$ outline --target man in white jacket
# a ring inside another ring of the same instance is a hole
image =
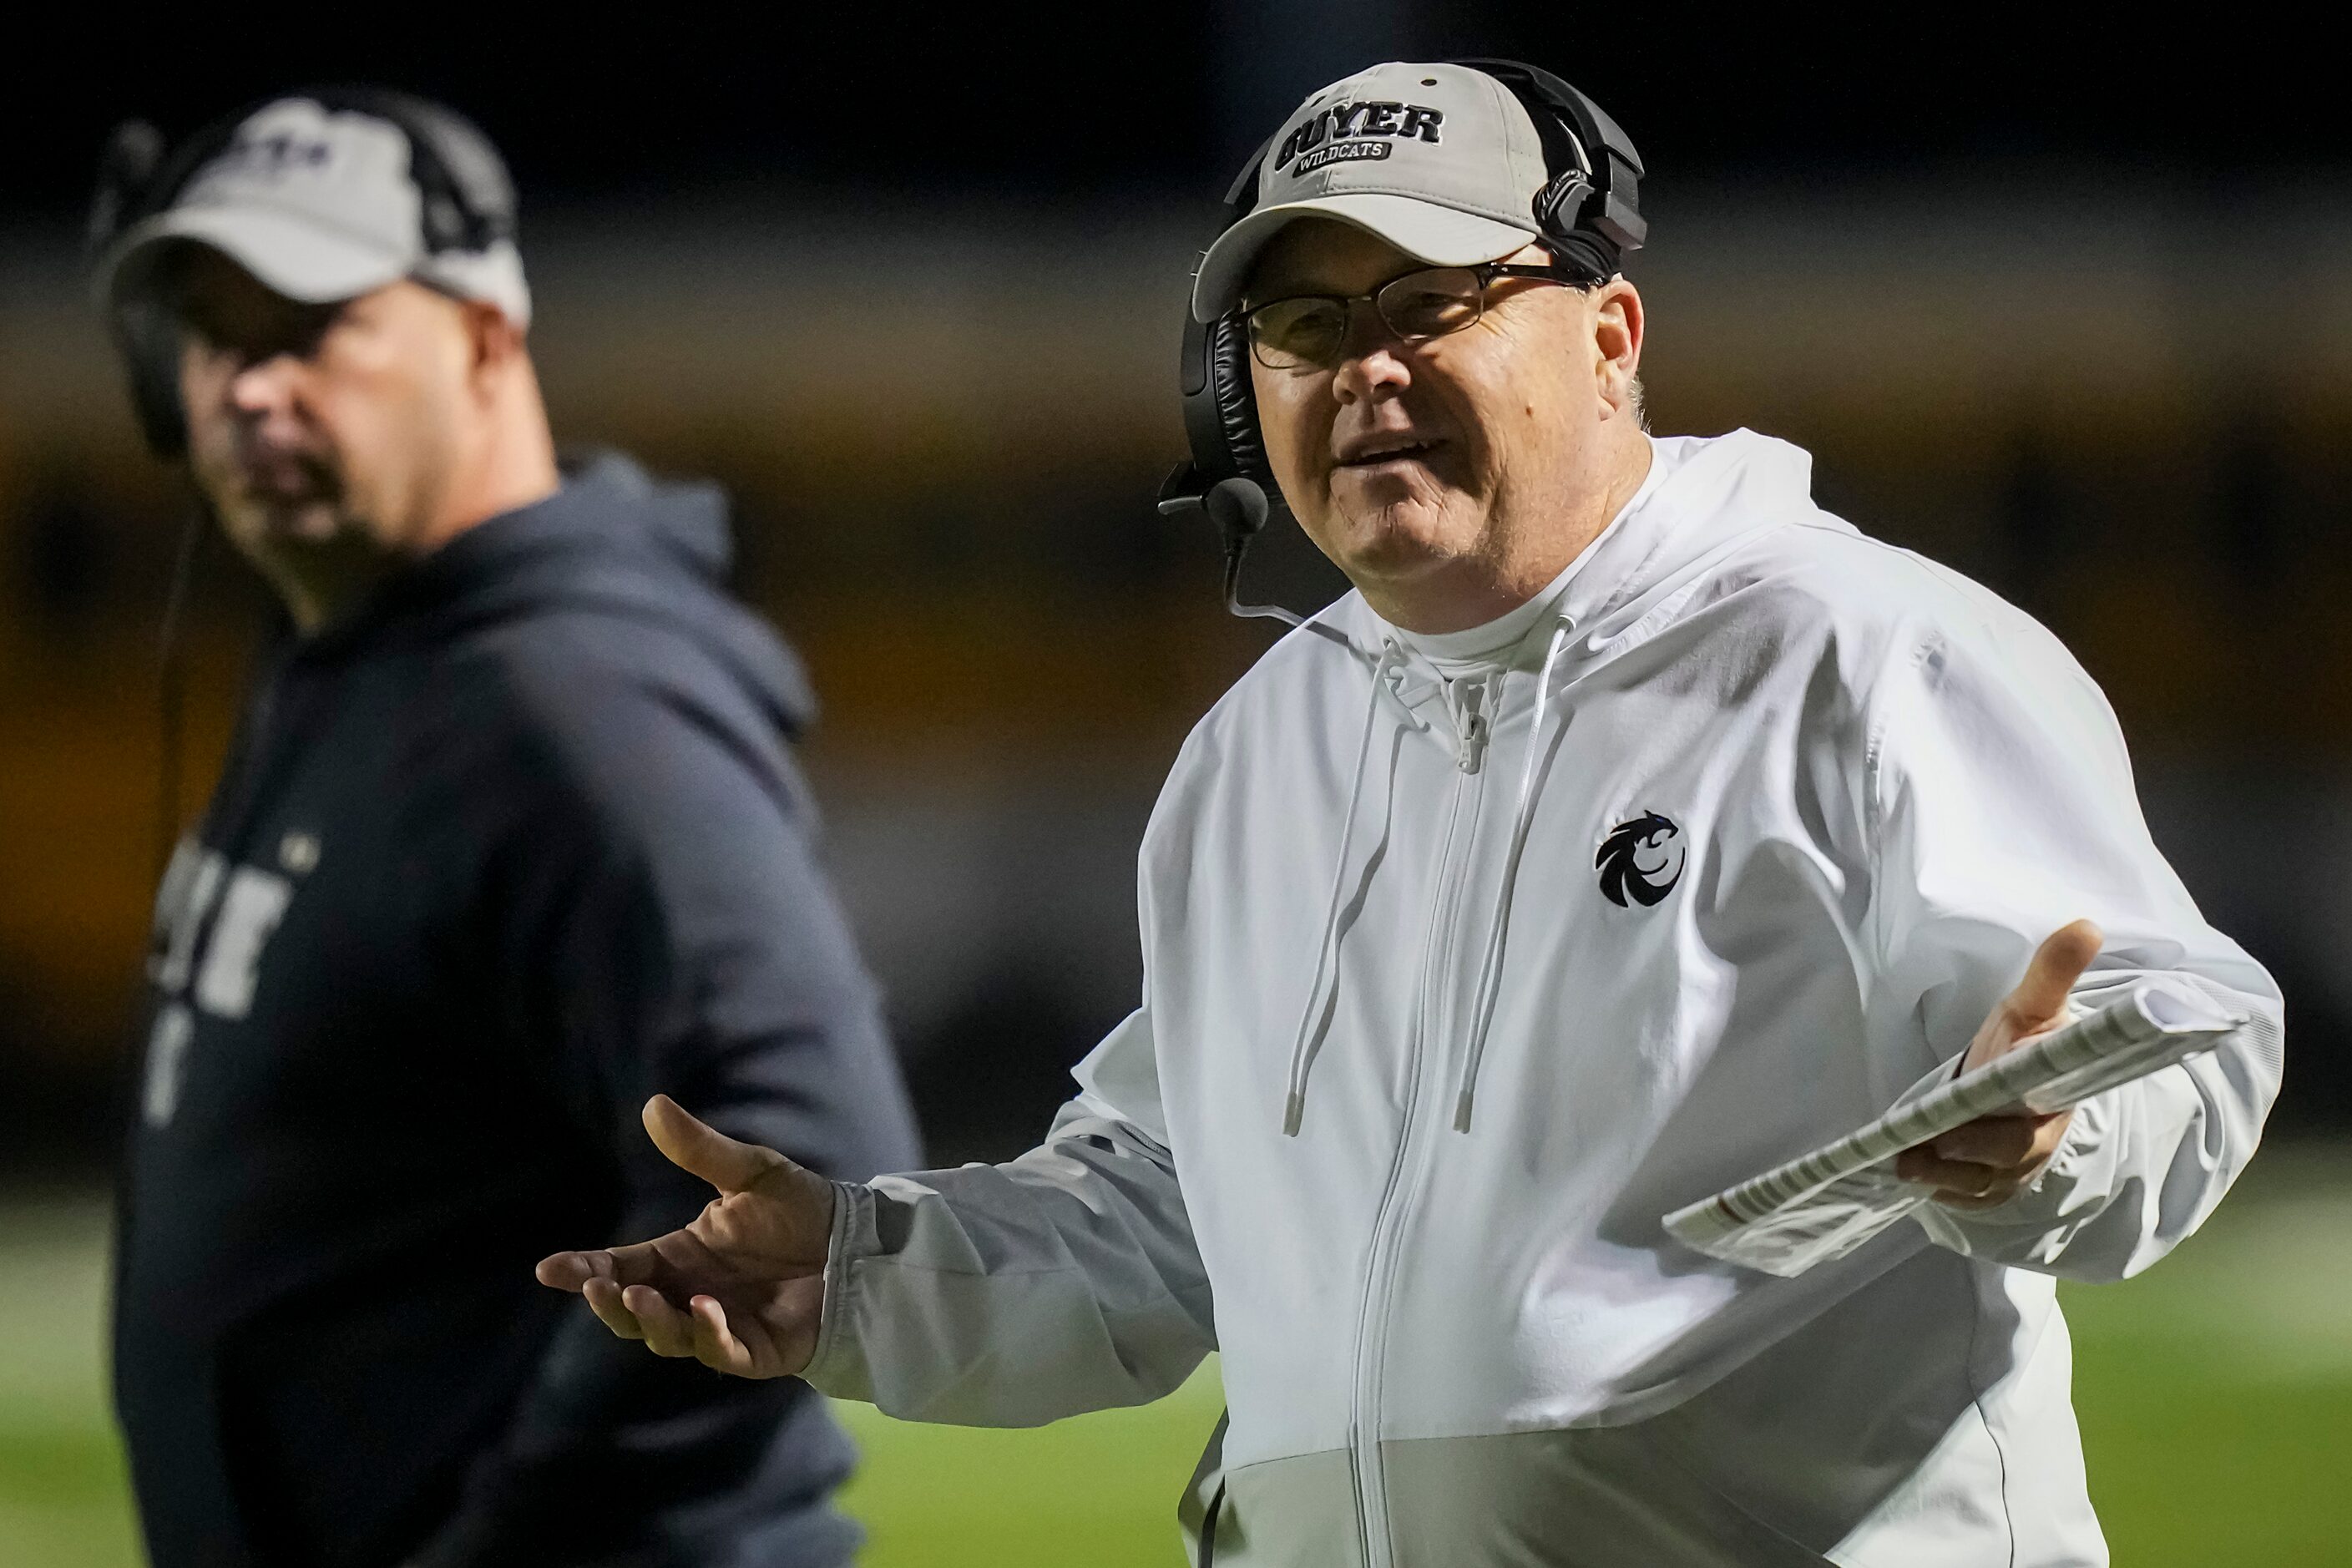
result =
[[[1235,335],[1266,479],[1357,589],[1282,640],[1199,724],[1175,764],[1139,856],[1143,1001],[1076,1070],[1077,1090],[1042,1146],[1010,1163],[835,1185],[654,1102],[654,1139],[722,1194],[693,1227],[635,1247],[551,1257],[541,1278],[580,1292],[614,1331],[745,1376],[793,1374],[909,1419],[1013,1426],[1159,1397],[1220,1350],[1230,1416],[1192,1500],[1196,1560],[1223,1565],[2053,1568],[2107,1561],[2084,1479],[2055,1279],[2115,1279],[2146,1268],[2200,1224],[2251,1155],[2281,1074],[2282,1001],[2262,967],[2206,923],[2147,835],[2114,715],[2053,636],[1985,589],[1818,510],[1804,453],[1766,437],[1653,439],[1638,417],[1643,315],[1586,146],[1576,195],[1519,86],[1467,65],[1389,64],[1309,98],[1261,160],[1253,206],[1202,258],[1192,309]],[[1943,1200],[1853,1254],[1788,1280],[1717,1262],[1670,1239],[1659,1216],[1870,1119],[1909,1092],[2147,982],[2198,992],[2251,1020],[2218,1049],[2050,1118],[1989,1117],[1903,1159]]]

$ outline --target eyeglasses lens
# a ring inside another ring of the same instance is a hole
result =
[[[1336,364],[1347,333],[1348,306],[1344,301],[1330,298],[1304,297],[1275,301],[1249,312],[1249,333],[1255,356],[1270,369],[1289,370]]]
[[[1336,298],[1309,296],[1272,301],[1247,313],[1247,327],[1254,356],[1263,364],[1276,370],[1330,369],[1341,359],[1349,330],[1349,302]],[[1472,268],[1448,268],[1421,270],[1390,281],[1373,295],[1374,307],[1390,330],[1402,340],[1414,341],[1444,335],[1473,325],[1480,317],[1484,294],[1479,277]]]
[[[1374,300],[1383,320],[1399,337],[1411,340],[1440,336],[1466,328],[1479,318],[1483,293],[1477,275],[1468,268],[1438,268],[1410,274],[1383,286]]]

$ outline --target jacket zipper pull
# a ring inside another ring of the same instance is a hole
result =
[[[1480,768],[1488,736],[1488,721],[1482,706],[1486,689],[1483,682],[1463,682],[1458,688],[1461,696],[1456,757],[1457,766],[1464,773],[1476,773]]]

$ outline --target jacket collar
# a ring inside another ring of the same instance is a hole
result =
[[[1654,437],[1652,472],[1620,513],[1531,604],[1549,605],[1529,616],[1524,605],[1502,618],[1526,617],[1527,623],[1490,660],[1500,668],[1532,668],[1542,659],[1548,637],[1536,633],[1564,619],[1578,637],[1562,667],[1570,668],[1622,649],[1625,636],[1684,587],[1691,567],[1719,554],[1725,545],[1765,527],[1817,511],[1811,498],[1811,457],[1792,444],[1742,428],[1719,437]],[[1395,628],[1372,611],[1359,593],[1350,593],[1325,614],[1375,653],[1391,637],[1420,653],[1430,640]],[[1475,647],[1476,632],[1460,635]]]

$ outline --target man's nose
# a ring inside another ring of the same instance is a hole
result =
[[[1341,402],[1372,398],[1383,389],[1393,391],[1410,384],[1411,371],[1403,356],[1406,344],[1368,301],[1357,301],[1361,308],[1350,310],[1349,330],[1334,375],[1334,391]]]
[[[240,414],[261,417],[292,407],[296,395],[299,365],[295,356],[284,353],[252,358],[236,370],[229,379],[227,390],[230,405]]]

